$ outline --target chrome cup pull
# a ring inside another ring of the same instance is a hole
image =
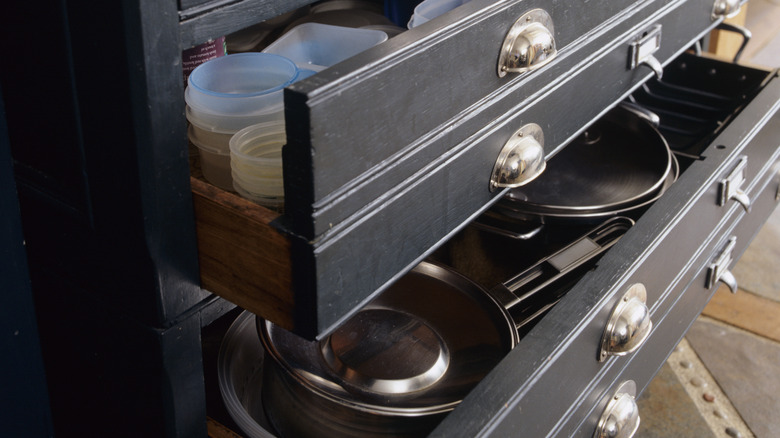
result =
[[[542,9],[534,9],[524,14],[512,25],[503,42],[500,52],[497,71],[499,77],[503,77],[508,73],[520,73],[540,67],[553,59],[557,54],[552,17]]]
[[[729,267],[733,259],[732,254],[736,244],[736,236],[730,237],[725,246],[718,256],[708,268],[707,283],[707,288],[710,289],[718,282],[724,283],[728,287],[732,293],[737,293],[738,289],[738,284],[734,275],[729,271]]]
[[[712,11],[711,18],[713,21],[718,19],[722,17],[725,18],[730,18],[736,16],[739,12],[742,5],[748,0],[715,0]]]
[[[510,188],[522,186],[539,176],[546,169],[546,163],[544,157],[544,138],[542,130],[539,125],[531,123],[524,126],[514,133],[503,147],[495,164],[490,182],[490,190],[494,191],[500,188]]]
[[[724,179],[720,183],[719,206],[723,206],[727,204],[729,200],[734,200],[743,206],[746,212],[751,212],[751,201],[748,195],[741,189],[746,180],[746,167],[747,157],[741,157],[733,171]]]
[[[623,356],[637,350],[649,336],[653,325],[650,316],[649,310],[646,305],[646,290],[643,284],[638,283],[631,286],[615,306],[606,325],[602,337],[599,355],[599,362],[605,361],[608,356]]]
[[[633,437],[638,429],[640,419],[637,405],[635,400],[636,390],[636,383],[630,380],[621,384],[615,393],[608,402],[598,422],[596,430],[594,434],[594,438],[628,438]]]

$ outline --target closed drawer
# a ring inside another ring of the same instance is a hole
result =
[[[544,129],[544,155],[549,158],[593,121],[653,75],[647,67],[630,68],[628,61],[631,44],[656,27],[661,27],[661,44],[654,56],[664,64],[714,28],[711,0],[604,1],[583,3],[539,1],[498,2],[475,0],[447,14],[289,87],[285,92],[288,143],[284,150],[286,213],[277,219],[263,212],[274,237],[282,236],[286,246],[270,264],[286,266],[281,274],[262,259],[254,262],[255,272],[273,272],[283,286],[270,292],[260,277],[243,282],[242,278],[253,276],[210,254],[200,254],[219,265],[220,275],[209,275],[204,287],[300,333],[311,336],[324,334],[412,267],[498,199],[502,192],[490,190],[489,178],[501,148],[520,126],[533,122]],[[552,17],[558,57],[536,70],[499,77],[497,70],[499,50],[507,32],[518,17],[533,9],[544,8]],[[208,27],[192,24],[204,19],[210,25],[218,23],[198,15],[182,21],[182,41]],[[239,294],[261,295],[269,293],[280,300],[251,296],[235,296]],[[272,4],[259,1],[264,9]]]
[[[624,380],[634,380],[640,390],[648,383],[714,292],[715,286],[708,284],[709,269],[731,237],[736,237],[730,268],[778,203],[778,160],[780,156],[780,82],[775,78],[704,151],[702,158],[690,165],[680,178],[637,222],[632,228],[533,330],[528,333],[502,363],[468,396],[455,415],[447,417],[433,436],[449,436],[456,431],[471,436],[484,435],[505,436],[518,429],[530,436],[591,436],[604,405],[604,398]],[[614,305],[632,285],[641,282],[647,290],[647,303],[654,326],[646,342],[636,351],[624,357],[611,357],[599,363],[600,340]],[[747,164],[741,189],[753,201],[750,213],[734,200],[718,205],[722,181],[731,174],[744,156]]]

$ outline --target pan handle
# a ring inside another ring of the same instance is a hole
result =
[[[635,222],[630,218],[619,216],[609,219],[557,252],[541,260],[536,264],[505,282],[491,289],[490,293],[496,299],[509,311],[518,329],[541,316],[562,298],[565,293],[576,283],[584,272],[592,268],[599,256],[616,243]]]
[[[537,221],[520,221],[512,219],[507,219],[504,215],[488,210],[472,222],[471,225],[478,229],[515,240],[530,240],[541,232],[544,227],[544,223]]]

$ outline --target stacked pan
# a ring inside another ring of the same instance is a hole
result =
[[[548,163],[548,170],[537,181],[513,190],[493,210],[509,219],[534,217],[541,223],[553,220],[574,220],[589,225],[576,239],[490,289],[446,266],[428,261],[419,264],[327,337],[315,340],[306,340],[245,311],[226,334],[219,358],[219,385],[229,413],[248,436],[270,436],[271,431],[284,437],[333,436],[361,437],[426,436],[517,343],[527,327],[547,312],[635,222],[623,214],[637,211],[656,199],[677,176],[676,165],[668,147],[648,118],[623,108],[609,113]]]
[[[610,111],[549,160],[546,171],[527,185],[512,189],[478,222],[483,225],[497,229],[513,229],[511,222],[520,222],[540,224],[552,223],[565,225],[597,222],[609,217],[622,215],[635,218],[663,194],[668,187],[677,179],[679,172],[678,164],[666,141],[657,128],[658,117],[638,106],[626,103]]]

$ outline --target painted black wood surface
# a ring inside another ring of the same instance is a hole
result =
[[[311,0],[264,1],[248,0],[235,1],[211,0],[181,0],[180,21],[179,29],[181,44],[183,48],[193,47],[204,42],[239,30],[262,21],[275,17],[311,3]]]
[[[10,138],[31,257],[79,283],[99,300],[109,302],[149,325],[164,326],[209,295],[199,290],[191,200],[188,194],[189,183],[179,48],[175,9],[167,16],[156,2],[153,10],[122,4],[102,8],[100,21],[89,8],[52,2],[47,5],[17,5],[3,17],[4,46],[21,48],[14,62],[3,62],[2,75]]]
[[[630,44],[654,25],[662,25],[662,44],[655,56],[664,64],[702,37],[718,23],[710,19],[711,3],[695,0],[572,5],[555,2],[514,2],[489,5],[479,4],[452,13],[454,21],[413,30],[289,88],[286,97],[288,144],[284,149],[286,213],[293,234],[299,237],[295,248],[296,292],[309,304],[314,296],[317,302],[297,316],[314,326],[309,330],[321,335],[413,266],[492,203],[502,193],[489,191],[489,178],[500,149],[519,127],[532,122],[543,127],[548,158],[653,74],[647,66],[631,70],[627,65]],[[501,78],[495,73],[498,48],[506,30],[523,11],[543,5],[552,14],[560,47],[559,57],[537,71]]]
[[[14,52],[0,66],[8,138],[13,159],[26,246],[52,413],[52,427],[56,436],[205,436],[205,407],[199,339],[204,312],[216,305],[212,295],[198,287],[198,270],[187,157],[177,8],[175,2],[124,2],[101,5],[98,12],[92,4],[46,1],[39,3],[13,3],[1,16],[2,46]]]
[[[50,47],[49,52],[26,51],[0,69],[32,273],[53,409],[54,429],[66,436],[77,431],[83,416],[70,415],[81,405],[95,418],[83,434],[140,436],[204,436],[204,409],[199,329],[230,307],[198,288],[195,243],[186,162],[180,50],[307,2],[251,1],[201,3],[145,0],[102,5],[99,16],[93,6],[56,2],[16,5],[2,17],[2,41],[9,46]],[[592,8],[582,13],[569,2],[511,1],[488,7],[487,1],[474,0],[473,5],[314,77],[288,92],[293,142],[315,147],[298,151],[306,173],[290,182],[302,198],[280,225],[291,231],[299,255],[296,265],[301,317],[311,316],[311,334],[325,330],[443,241],[498,196],[485,191],[488,171],[475,170],[487,161],[479,152],[491,148],[491,157],[517,124],[542,115],[562,130],[550,133],[550,153],[651,74],[645,69],[625,72],[627,43],[646,27],[661,19],[666,29],[659,59],[668,60],[709,29],[709,0],[584,2]],[[600,395],[622,371],[615,364],[593,381],[592,366],[562,381],[571,364],[550,357],[589,357],[589,345],[560,351],[571,333],[592,340],[597,330],[594,319],[614,297],[613,291],[582,309],[580,294],[546,325],[555,329],[524,341],[529,348],[511,356],[440,429],[445,436],[494,431],[497,437],[525,420],[506,414],[521,401],[538,407],[540,426],[567,432],[587,423]],[[504,12],[552,4],[563,52],[550,69],[502,81],[493,76],[494,61],[477,72],[462,67],[470,59],[497,57],[482,50],[481,38],[497,40]],[[605,262],[609,267],[587,280],[589,297],[616,286],[616,273],[629,268],[670,222],[670,212],[656,209],[642,233]],[[385,95],[403,108],[405,131],[362,113],[357,121],[338,116],[339,104],[364,98],[352,90]],[[432,94],[415,97],[394,87],[412,84],[417,72],[406,60],[443,60],[442,68],[415,85]],[[339,157],[359,157],[365,147],[382,148],[378,164],[359,160],[340,171]],[[686,205],[689,193],[699,190],[695,184],[679,188],[666,207]],[[714,157],[707,157],[706,169],[688,178],[704,185],[712,175]],[[540,402],[552,392],[564,395],[561,405],[547,411]],[[314,169],[326,182],[324,193],[308,179]],[[390,178],[365,176],[366,169],[377,169]],[[446,101],[456,86],[467,91]],[[426,111],[425,104],[435,102],[441,111]],[[301,222],[291,224],[295,212],[305,213]],[[331,121],[350,129],[332,131]],[[623,74],[603,73],[619,65]],[[40,118],[54,124],[41,129]],[[554,88],[547,75],[561,80]]]
[[[635,380],[640,390],[647,384],[714,292],[714,288],[706,288],[707,269],[730,236],[737,236],[736,260],[777,205],[777,167],[780,156],[780,81],[776,78],[705,151],[704,159],[694,162],[672,186],[598,264],[598,268],[587,275],[568,293],[566,298],[546,316],[466,399],[456,415],[448,416],[431,436],[451,436],[455,431],[470,436],[508,436],[514,433],[533,436],[591,436],[610,390],[626,379]],[[638,352],[625,357],[610,358],[602,364],[597,361],[600,338],[613,305],[631,285],[637,282],[645,284],[654,328],[647,343]],[[755,204],[750,214],[733,201],[721,207],[717,202],[719,182],[732,170],[735,163],[743,155],[753,164],[744,188]]]
[[[37,322],[31,288],[15,181],[2,99],[0,99],[0,213],[0,281],[2,285],[0,296],[0,349],[3,353],[3,359],[0,363],[0,387],[3,395],[0,399],[0,421],[3,425],[3,433],[8,436],[51,437],[53,432],[46,379],[39,341]]]

